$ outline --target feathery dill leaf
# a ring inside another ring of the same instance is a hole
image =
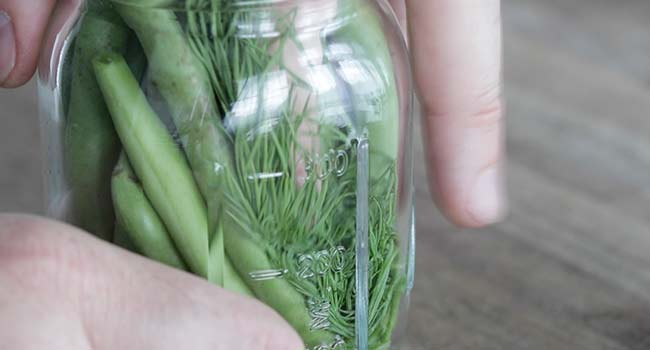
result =
[[[278,113],[271,114],[262,107],[262,97],[274,72],[282,70],[290,76],[293,86],[310,86],[281,63],[283,47],[287,40],[297,41],[291,25],[295,11],[279,17],[287,23],[278,27],[286,29],[272,40],[258,36],[242,36],[239,27],[254,24],[256,17],[235,0],[187,0],[187,30],[191,47],[208,72],[212,88],[231,138],[234,163],[229,171],[228,189],[223,192],[233,218],[245,232],[236,233],[249,236],[262,248],[274,266],[288,272],[283,276],[304,298],[304,304],[312,312],[315,304],[326,314],[322,321],[309,326],[316,329],[323,328],[341,337],[348,347],[355,343],[355,251],[356,143],[350,140],[352,126],[345,127],[323,124],[308,119],[307,106],[295,106],[294,87],[290,89],[289,98]],[[396,267],[399,259],[396,225],[396,164],[389,164],[370,186],[369,211],[370,266],[369,271],[369,333],[372,350],[386,348],[389,344],[404,281]],[[342,150],[347,168],[345,172],[320,178],[313,173],[304,183],[299,181],[296,166],[299,160],[312,155],[299,144],[298,127],[307,122],[319,126],[315,134],[324,148]],[[228,114],[246,91],[255,88],[257,111],[247,127],[229,128]],[[325,255],[329,258],[325,261],[319,259]]]

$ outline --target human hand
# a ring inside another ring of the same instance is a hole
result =
[[[78,349],[83,350],[128,349],[184,349],[299,350],[304,348],[299,337],[283,319],[269,308],[257,301],[227,292],[189,274],[172,269],[105,243],[70,226],[35,217],[0,214],[0,343],[3,349]]]

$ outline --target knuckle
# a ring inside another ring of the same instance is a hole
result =
[[[501,87],[497,84],[493,84],[486,88],[483,93],[478,95],[473,104],[475,106],[469,114],[467,121],[468,128],[487,130],[495,129],[501,126],[505,113],[505,109],[503,99],[501,93]]]
[[[438,97],[432,101],[422,100],[423,111],[426,116],[425,121],[430,122],[433,128],[459,127],[473,129],[489,130],[498,128],[503,121],[505,113],[505,105],[503,100],[501,83],[498,81],[478,84],[473,88],[468,88],[461,92],[449,92]]]

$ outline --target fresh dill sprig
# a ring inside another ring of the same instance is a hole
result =
[[[239,35],[241,25],[255,22],[255,17],[234,0],[187,0],[187,31],[191,47],[206,69],[232,141],[233,168],[228,170],[229,190],[223,192],[233,218],[244,231],[237,234],[250,236],[263,250],[272,264],[280,270],[286,270],[285,278],[304,298],[304,303],[312,314],[311,329],[324,329],[341,337],[348,347],[355,343],[355,248],[356,146],[349,138],[358,126],[338,126],[321,124],[308,118],[307,106],[295,106],[294,89],[290,89],[289,98],[279,112],[268,116],[261,103],[269,77],[274,71],[283,70],[291,77],[297,76],[288,71],[281,61],[283,47],[286,40],[296,40],[291,25],[295,11],[279,17],[288,23],[278,26],[286,29],[272,40],[261,37]],[[399,256],[396,228],[396,164],[388,164],[381,175],[373,177],[369,202],[369,241],[370,257],[369,280],[369,333],[371,349],[384,349],[389,343],[404,282],[397,268]],[[300,159],[325,156],[307,152],[300,144],[298,137],[299,129],[304,122],[319,126],[316,134],[323,149],[343,151],[338,155],[346,160],[346,171],[321,177],[313,173],[304,181],[299,181],[296,166]],[[246,127],[228,128],[228,115],[247,89],[258,89],[254,119]],[[293,84],[302,88],[308,83],[295,78]],[[268,127],[258,128],[262,122]]]
[[[356,196],[356,159],[354,146],[345,151],[351,165],[343,176],[332,175],[320,180],[313,176],[302,185],[297,181],[295,157],[302,152],[295,136],[303,117],[291,114],[289,107],[285,116],[274,129],[251,140],[246,133],[234,134],[234,148],[237,172],[235,180],[245,198],[234,197],[229,200],[240,202],[239,220],[247,223],[250,231],[246,233],[254,236],[264,247],[274,265],[289,272],[285,277],[305,298],[306,303],[314,300],[326,303],[328,315],[325,324],[328,330],[344,338],[347,344],[353,344],[355,333],[355,227],[354,206],[345,203],[354,203]],[[369,276],[369,332],[373,349],[379,349],[389,341],[392,328],[385,327],[386,320],[394,317],[394,298],[400,298],[396,292],[404,282],[395,267],[398,262],[395,203],[395,187],[396,174],[394,166],[387,169],[380,181],[386,181],[381,188],[393,190],[373,193],[370,198],[369,217],[370,261]],[[318,254],[328,254],[329,258],[334,248],[339,262],[319,261]],[[254,174],[282,174],[272,178],[258,178]],[[345,145],[345,139],[339,139],[329,145]],[[317,267],[319,263],[330,266],[321,270]]]

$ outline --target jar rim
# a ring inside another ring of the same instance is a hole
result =
[[[243,37],[276,37],[286,28],[286,19],[291,17],[291,25],[297,34],[326,30],[333,30],[342,26],[355,16],[357,5],[370,0],[234,0],[228,1],[196,0],[88,0],[86,1],[109,1],[120,6],[127,6],[138,7],[144,10],[168,10],[180,13],[198,13],[215,11],[213,6],[220,4],[226,5],[225,10],[219,9],[223,13],[247,14],[236,20],[237,35]]]
[[[294,5],[315,10],[334,6],[340,9],[344,9],[354,5],[369,0],[231,0],[227,5],[236,8],[243,8],[253,10],[257,8],[262,9],[271,6]],[[180,11],[190,10],[193,11],[207,11],[213,2],[212,0],[86,0],[86,2],[109,2],[125,6],[138,7],[148,9],[164,9]]]

